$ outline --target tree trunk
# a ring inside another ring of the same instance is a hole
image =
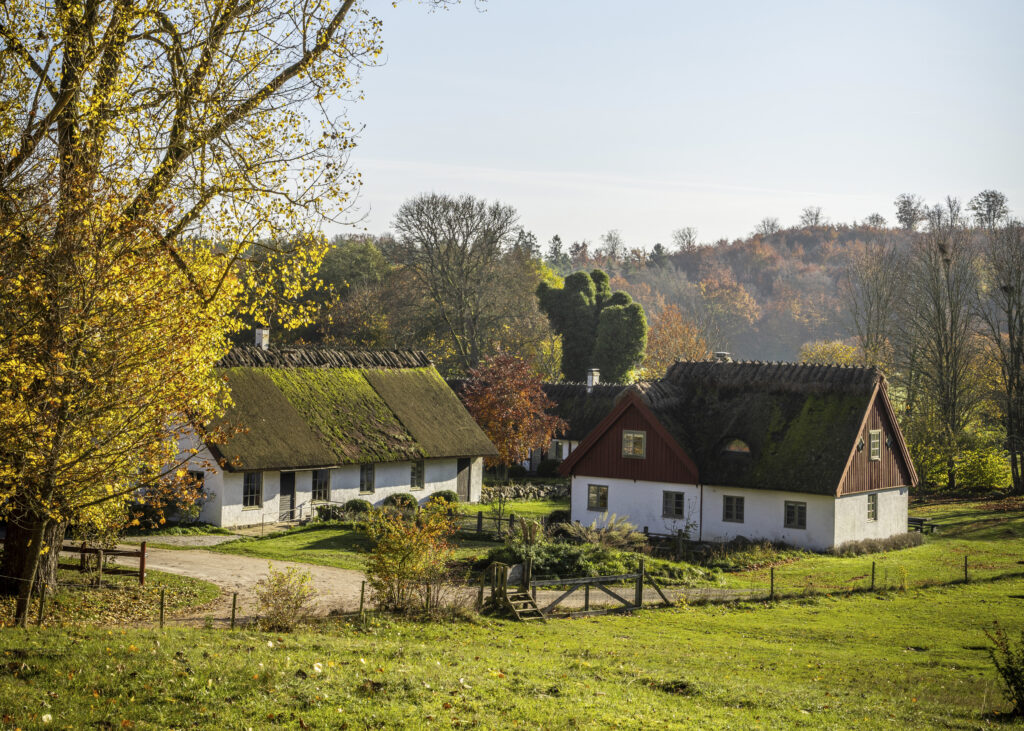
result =
[[[55,590],[60,549],[67,523],[53,521],[46,517],[34,516],[22,513],[13,517],[8,523],[3,554],[0,558],[0,593],[17,596],[14,623],[22,625],[27,614],[31,594],[45,584],[48,591]]]

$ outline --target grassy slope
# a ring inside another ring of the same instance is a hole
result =
[[[419,727],[427,724],[545,728],[596,726],[876,728],[984,725],[992,711],[1007,710],[985,652],[983,630],[995,618],[1015,632],[1024,628],[1020,597],[1024,584],[1016,579],[929,590],[775,604],[647,610],[634,616],[567,620],[527,626],[495,620],[472,624],[393,622],[362,632],[349,625],[332,625],[322,632],[281,636],[219,630],[1,632],[0,705],[10,717],[4,724],[32,728],[42,712],[52,714],[54,727],[133,723],[140,727],[339,727]]]

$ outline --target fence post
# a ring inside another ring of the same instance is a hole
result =
[[[160,599],[160,607],[159,622],[159,626],[161,630],[164,628],[165,612],[165,588],[161,588]]]
[[[365,591],[366,582],[364,579],[361,584],[360,598],[360,602],[359,609],[360,618],[362,621],[364,611],[364,607]]]
[[[634,603],[636,607],[642,607],[643,601],[643,581],[645,573],[645,562],[644,558],[641,558],[639,564],[639,570],[635,584],[635,592]]]
[[[770,590],[769,599],[774,599],[775,595],[775,591],[774,587],[775,583],[775,571],[774,567],[770,567]]]
[[[139,576],[139,582],[140,586],[144,586],[145,582],[146,564],[146,552],[147,542],[142,540],[140,549]]]
[[[964,583],[969,583],[968,566],[968,557],[966,554],[964,557]]]
[[[590,583],[584,585],[584,611],[590,611]]]
[[[103,553],[103,549],[101,547],[97,549],[97,586],[102,586],[102,580],[104,557]]]
[[[523,565],[522,580],[522,591],[528,591],[532,577],[532,557],[527,557],[524,561]]]
[[[871,575],[871,591],[875,591],[876,562],[872,560]]]
[[[231,620],[230,627],[232,630],[235,629],[236,622],[236,618],[237,602],[238,594],[236,591],[233,595],[231,613]]]
[[[483,510],[477,512],[477,521],[476,530],[478,535],[483,534]]]
[[[515,524],[515,514],[511,512],[509,514],[509,536],[514,532]]]
[[[46,598],[47,586],[45,582],[40,585],[39,603],[37,621],[37,626],[41,626],[43,621],[44,613],[44,607]]]

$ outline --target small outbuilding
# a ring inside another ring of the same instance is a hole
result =
[[[820,551],[868,538],[883,539],[907,531],[908,490],[917,484],[917,477],[888,396],[885,378],[878,369],[810,364],[722,361],[677,362],[661,380],[636,384],[620,394],[614,408],[560,466],[561,473],[571,477],[571,518],[588,524],[614,514],[654,533],[686,532],[692,540],[725,541],[739,537],[784,543]]]
[[[316,504],[361,498],[377,504],[392,493],[409,492],[423,501],[436,491],[451,490],[463,501],[476,502],[480,498],[484,457],[497,455],[496,449],[423,353],[412,351],[343,351],[326,348],[235,347],[218,365],[217,373],[227,382],[234,403],[217,426],[232,434],[224,444],[207,443],[195,435],[181,445],[183,450],[198,449],[188,468],[202,484],[206,497],[199,519],[219,526],[238,526],[291,520],[310,515]]]

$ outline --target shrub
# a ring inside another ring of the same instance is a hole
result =
[[[340,521],[345,520],[346,516],[344,507],[339,505],[318,505],[316,508],[317,519],[321,521]]]
[[[591,543],[609,548],[636,550],[646,544],[646,537],[625,519],[613,514],[605,517],[605,524],[599,526],[597,519],[589,526],[577,523],[570,523],[563,528],[565,535],[571,540],[582,543]]]
[[[360,499],[352,499],[344,503],[343,509],[345,513],[356,515],[370,513],[373,509],[373,505],[365,499]]]
[[[882,539],[865,539],[857,541],[850,541],[833,548],[830,552],[837,556],[854,556],[898,550],[918,546],[923,543],[923,536],[920,532],[898,534]]]
[[[440,502],[448,504],[454,504],[459,502],[459,498],[456,492],[449,490],[444,490],[433,493],[426,499],[428,504],[436,503]]]
[[[564,509],[558,509],[551,512],[546,519],[546,524],[549,525],[564,524],[571,523],[571,515],[570,510]]]
[[[394,493],[389,495],[382,501],[382,505],[402,509],[415,509],[418,505],[418,501],[416,497],[409,493]]]
[[[521,464],[513,464],[508,468],[507,473],[508,478],[513,479],[523,479],[527,474],[527,470]]]
[[[1004,685],[1004,695],[1014,706],[1013,714],[1024,715],[1024,632],[1021,633],[1020,641],[1015,647],[999,624],[995,623],[992,632],[986,631],[986,635],[993,645],[986,649]]]
[[[558,477],[558,468],[561,463],[561,460],[553,459],[543,459],[539,464],[537,470],[537,475],[540,477]]]
[[[367,560],[366,575],[380,608],[389,610],[410,611],[424,606],[422,591],[443,581],[447,564],[455,550],[448,540],[454,534],[456,527],[440,505],[427,507],[413,519],[392,511],[376,511],[371,513],[367,526],[367,534],[375,544]]]
[[[255,589],[260,626],[264,629],[271,631],[290,631],[310,615],[316,595],[310,572],[296,567],[290,567],[282,571],[274,568],[271,563],[267,577],[257,582]]]

